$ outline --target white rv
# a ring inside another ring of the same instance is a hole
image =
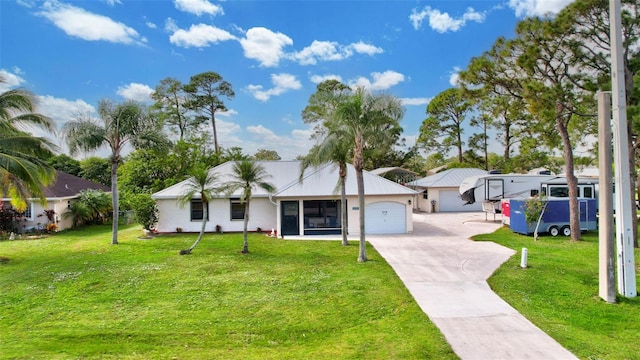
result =
[[[565,177],[547,174],[489,174],[466,178],[461,184],[459,190],[462,199],[468,204],[482,202],[483,211],[496,214],[503,211],[503,199],[520,198],[528,198],[539,194],[548,197],[568,197],[568,185]],[[578,198],[597,198],[597,179],[591,178],[578,178]]]

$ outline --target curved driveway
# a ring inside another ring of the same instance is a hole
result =
[[[414,234],[388,236],[368,235],[367,239],[393,268],[422,309],[442,332],[456,354],[462,359],[578,359],[520,314],[491,290],[485,280],[501,265],[516,252],[491,242],[476,242],[468,240],[471,235],[494,232],[501,224],[485,220],[484,213],[414,213]]]

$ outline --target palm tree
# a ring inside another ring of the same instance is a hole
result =
[[[80,151],[93,151],[106,146],[111,150],[110,160],[111,164],[111,181],[113,216],[112,235],[112,244],[118,244],[117,236],[118,226],[119,202],[117,179],[117,170],[122,161],[122,152],[125,146],[130,144],[137,148],[150,144],[157,146],[165,143],[165,139],[154,120],[148,114],[144,107],[136,102],[130,101],[120,104],[115,104],[109,100],[103,98],[98,105],[98,120],[87,114],[78,116],[75,120],[68,122],[63,129],[67,144],[72,155]]]
[[[386,135],[388,130],[398,127],[404,114],[404,110],[400,100],[388,94],[374,95],[359,87],[353,94],[342,98],[334,111],[332,119],[325,122],[329,131],[353,140],[353,165],[356,171],[356,176],[359,204],[360,236],[358,262],[367,262],[365,230],[365,208],[363,172],[364,164],[364,148],[373,147],[377,140]]]
[[[203,216],[201,230],[198,237],[191,247],[185,250],[181,250],[179,254],[184,255],[191,254],[192,250],[199,244],[204,234],[209,215],[208,213],[209,203],[216,193],[220,191],[220,188],[215,186],[218,181],[216,174],[211,170],[200,167],[196,167],[192,172],[192,176],[187,179],[184,191],[179,199],[179,205],[183,207],[190,202],[198,194],[202,202],[203,210]]]
[[[44,138],[34,136],[21,130],[22,126],[29,125],[38,127],[53,133],[54,125],[50,118],[40,114],[34,113],[35,105],[35,98],[33,94],[23,89],[11,89],[0,94],[0,191],[2,196],[9,195],[12,205],[19,211],[23,211],[26,207],[28,198],[38,197],[42,202],[46,201],[43,189],[55,180],[56,170],[47,164],[47,160],[53,156],[56,148],[50,141]],[[0,75],[0,83],[4,83],[5,79]]]
[[[340,101],[351,94],[351,89],[346,85],[336,80],[327,80],[317,85],[317,91],[309,97],[309,103],[302,112],[302,117],[305,123],[315,123],[313,138],[319,141],[304,158],[301,164],[300,180],[301,182],[306,168],[330,162],[336,163],[339,168],[339,185],[341,189],[341,223],[342,245],[348,246],[346,187],[347,163],[352,154],[352,147],[353,141],[344,133],[339,133],[339,127],[332,130],[328,129],[333,124],[328,121],[334,114],[336,108]]]
[[[262,166],[251,160],[243,160],[234,163],[232,178],[225,186],[229,194],[233,193],[238,190],[241,190],[241,202],[245,203],[243,235],[243,248],[241,252],[245,254],[249,252],[247,230],[250,211],[250,202],[252,195],[254,189],[258,187],[270,192],[275,191],[275,186],[265,181],[270,176]]]
[[[320,143],[313,147],[310,151],[303,159],[301,163],[300,180],[301,181],[307,168],[311,166],[317,166],[331,162],[337,164],[339,171],[339,180],[337,186],[340,186],[341,200],[341,223],[342,245],[348,247],[347,230],[348,226],[347,221],[346,181],[347,173],[347,162],[351,156],[352,148],[352,144],[347,137],[342,137],[334,132],[329,132]]]

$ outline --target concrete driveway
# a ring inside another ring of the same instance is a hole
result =
[[[516,252],[491,242],[476,242],[468,240],[471,235],[492,232],[502,225],[496,222],[486,221],[484,213],[414,213],[414,233],[405,235],[368,235],[367,239],[393,268],[422,309],[441,331],[457,355],[462,359],[578,359],[520,314],[491,290],[485,280],[501,265]]]

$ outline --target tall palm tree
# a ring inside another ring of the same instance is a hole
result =
[[[203,216],[201,229],[198,237],[191,247],[185,250],[180,251],[181,255],[191,254],[192,250],[199,244],[204,234],[209,215],[208,213],[209,203],[216,193],[220,192],[220,187],[215,186],[218,182],[218,178],[212,170],[200,167],[196,167],[192,172],[192,176],[187,179],[185,188],[179,199],[179,204],[183,207],[191,202],[192,199],[198,194],[202,202],[203,210]]]
[[[39,198],[42,202],[46,201],[43,189],[55,180],[56,170],[47,164],[47,160],[53,156],[57,148],[48,140],[41,137],[36,137],[22,130],[26,126],[35,126],[50,132],[54,132],[54,126],[51,119],[43,115],[35,113],[35,98],[33,94],[23,89],[13,89],[0,93],[0,191],[2,196],[9,195],[13,207],[20,211],[26,209],[27,199],[33,197]],[[0,75],[0,83],[4,83],[5,79]]]
[[[230,181],[225,184],[227,188],[227,192],[231,194],[238,190],[241,190],[240,201],[245,203],[244,216],[243,239],[243,248],[241,252],[245,254],[249,252],[247,230],[250,211],[250,201],[252,196],[253,190],[259,187],[269,192],[274,192],[275,186],[266,181],[269,176],[264,167],[251,160],[243,160],[234,163],[232,176]]]
[[[386,135],[388,130],[399,127],[399,123],[404,114],[404,109],[399,99],[387,94],[374,95],[362,88],[358,88],[352,95],[344,97],[338,104],[333,114],[332,119],[326,122],[329,131],[353,140],[353,165],[356,171],[356,176],[359,204],[360,236],[358,262],[367,262],[365,228],[365,206],[363,173],[364,163],[364,149],[373,146],[377,140]]]
[[[98,105],[98,120],[87,114],[78,116],[75,120],[66,123],[63,129],[67,144],[72,155],[80,151],[93,151],[103,147],[108,147],[111,151],[110,161],[111,165],[111,183],[113,214],[112,237],[112,244],[118,244],[118,226],[119,200],[117,178],[117,170],[122,161],[122,152],[126,145],[131,145],[135,147],[139,147],[151,144],[155,146],[165,143],[165,139],[155,121],[141,104],[131,101],[120,104],[115,104],[109,100],[103,98]]]
[[[352,144],[347,137],[342,137],[335,132],[329,132],[316,146],[312,147],[308,154],[304,157],[301,163],[300,178],[301,182],[306,169],[312,166],[317,166],[331,162],[337,164],[339,171],[339,180],[337,186],[340,186],[341,200],[341,224],[342,246],[348,246],[348,236],[346,189],[347,163],[352,153]]]

